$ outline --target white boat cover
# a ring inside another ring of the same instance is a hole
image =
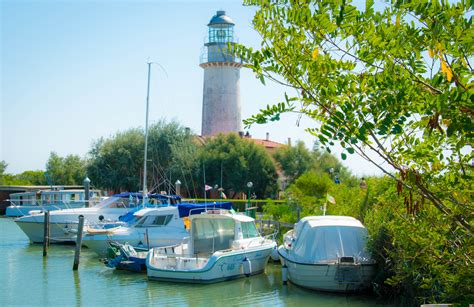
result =
[[[358,220],[348,217],[322,216],[310,217],[301,220],[295,227],[295,240],[289,253],[290,259],[296,262],[309,264],[326,263],[332,263],[337,262],[340,257],[354,257],[359,263],[370,262],[370,255],[366,252],[366,247],[368,232]]]

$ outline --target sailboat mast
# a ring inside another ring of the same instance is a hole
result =
[[[145,133],[145,138],[144,157],[143,178],[143,192],[142,190],[143,196],[142,200],[143,202],[143,206],[145,203],[145,199],[147,195],[147,158],[148,136],[148,127],[149,105],[150,84],[151,70],[151,62],[148,63],[148,76],[147,87],[146,108]]]

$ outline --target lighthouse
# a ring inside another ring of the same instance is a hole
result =
[[[235,57],[229,49],[235,44],[234,35],[234,23],[231,18],[226,15],[224,11],[217,11],[216,15],[212,17],[208,25],[208,33],[199,65],[204,69],[203,99],[202,120],[202,136],[211,136],[220,133],[238,132],[241,131],[240,76],[240,71],[242,64],[240,58]]]

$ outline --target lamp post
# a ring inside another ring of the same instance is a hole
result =
[[[250,197],[251,188],[253,187],[253,183],[252,182],[248,182],[247,185],[248,189],[248,193],[247,202],[245,207],[245,211],[248,216],[248,212],[247,211],[250,206],[250,199],[251,195]]]
[[[181,192],[180,191],[181,184],[180,180],[177,180],[175,183],[175,185],[176,195],[181,196]]]

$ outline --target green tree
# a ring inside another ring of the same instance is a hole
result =
[[[98,186],[119,192],[124,190],[131,191],[141,190],[143,179],[144,131],[139,128],[133,128],[124,132],[120,132],[107,139],[100,138],[93,146],[89,153],[90,158],[87,171],[92,181]],[[157,192],[161,190],[169,191],[177,179],[181,178],[183,170],[179,166],[193,167],[191,161],[184,153],[194,152],[193,138],[182,126],[175,122],[159,121],[149,127],[148,144],[147,185],[149,191]]]
[[[371,162],[398,182],[398,190],[407,189],[424,197],[444,215],[468,231],[472,230],[472,195],[473,185],[471,164],[472,158],[473,76],[471,62],[474,53],[471,5],[467,0],[454,3],[444,1],[391,1],[377,8],[372,0],[366,1],[365,7],[355,6],[349,1],[330,0],[312,1],[249,0],[244,3],[259,6],[252,23],[262,37],[261,49],[257,51],[240,46],[238,52],[264,83],[266,77],[296,89],[298,96],[289,98],[285,94],[285,101],[267,108],[246,121],[247,125],[277,120],[283,112],[299,112],[317,121],[320,125],[310,130],[328,150],[336,141],[345,149],[341,159],[346,159],[347,154],[357,153]],[[367,152],[372,152],[386,163],[376,163]]]
[[[5,172],[8,165],[3,159],[1,162],[0,160],[0,185],[5,185],[5,177],[6,173]]]
[[[242,192],[247,193],[248,190],[247,185],[248,181],[253,183],[252,192],[259,198],[275,196],[277,188],[277,175],[275,167],[270,157],[262,146],[257,145],[251,141],[240,137],[236,134],[230,134],[226,135],[220,134],[207,142],[199,151],[200,162],[199,175],[200,187],[204,186],[204,170],[205,172],[205,183],[211,186],[216,184],[223,187],[227,195],[232,198],[237,193]]]
[[[35,185],[46,185],[47,181],[45,176],[45,172],[41,170],[35,170],[37,171],[28,170],[30,171],[25,171],[19,174],[15,175],[16,180],[17,180],[24,183],[22,184]]]
[[[57,154],[52,151],[46,165],[46,172],[54,185],[82,185],[84,179],[86,175],[85,169],[86,167],[86,161],[82,159],[76,155],[68,155],[65,157],[61,157]]]
[[[295,179],[296,179],[305,172],[309,170],[313,163],[313,158],[310,152],[302,141],[298,141],[295,146],[288,146],[282,147],[277,149],[273,155],[274,159],[278,162],[289,184],[293,183]]]

